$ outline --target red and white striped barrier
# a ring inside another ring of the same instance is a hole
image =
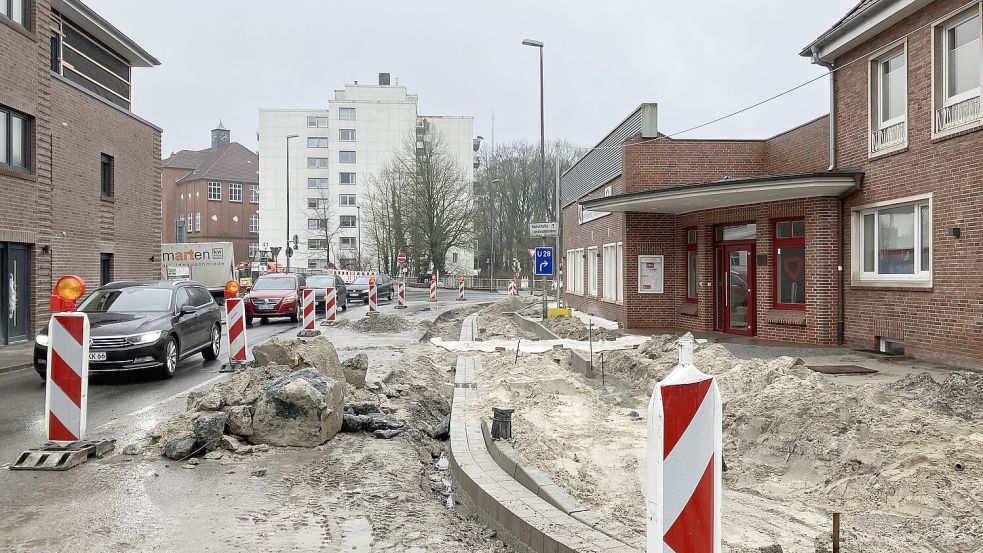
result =
[[[649,404],[648,433],[647,552],[694,552],[719,553],[721,549],[720,521],[722,440],[722,411],[720,395],[714,378],[699,371],[693,364],[694,339],[688,334],[679,340],[679,363],[667,377],[657,384]]]
[[[462,275],[459,280],[459,292],[458,296],[457,301],[465,301],[465,279]]]
[[[375,276],[369,278],[368,299],[368,310],[367,314],[371,315],[377,313],[378,309],[377,286]]]
[[[247,359],[247,344],[245,324],[245,310],[242,298],[229,298],[225,300],[227,328],[226,339],[226,344],[228,348],[230,363],[244,363]]]
[[[512,295],[516,295],[516,283],[514,279],[508,282],[507,291],[507,295],[512,296]]]
[[[86,429],[87,394],[89,361],[90,327],[87,315],[83,313],[59,313],[51,317],[48,331],[49,343],[47,351],[47,381],[45,399],[45,427],[47,439],[54,442],[67,443],[82,440]]]
[[[437,302],[437,281],[436,276],[433,276],[430,285],[430,289],[429,302]]]
[[[302,321],[302,330],[309,331],[313,331],[315,324],[315,299],[316,295],[314,289],[306,288],[302,290],[302,312],[303,316]]]
[[[337,293],[335,287],[327,287],[325,295],[325,320],[330,323],[336,322],[337,308]]]
[[[397,282],[397,305],[394,307],[397,309],[403,309],[407,308],[405,294],[405,277]]]
[[[350,283],[360,276],[370,276],[376,273],[373,271],[360,271],[346,270],[332,269],[327,271],[329,275],[341,277],[345,283]]]

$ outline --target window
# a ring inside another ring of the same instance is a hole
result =
[[[339,197],[339,206],[356,206],[356,195],[352,194],[341,194]]]
[[[229,183],[229,202],[242,202],[242,183]]]
[[[352,185],[356,184],[356,173],[352,172],[343,172],[339,174],[339,183],[343,185]]]
[[[584,248],[575,249],[574,264],[574,289],[576,294],[583,295],[584,293]]]
[[[308,137],[307,142],[308,148],[328,148],[328,137]]]
[[[215,201],[221,200],[222,196],[222,187],[220,182],[208,182],[207,197],[208,200]]]
[[[906,45],[901,45],[871,60],[870,73],[870,153],[874,154],[906,145],[907,84]]]
[[[618,262],[617,269],[617,302],[621,303],[624,299],[624,248],[623,243],[619,242],[617,245],[617,258]]]
[[[328,169],[328,158],[320,157],[307,157],[307,165],[309,169]]]
[[[339,163],[356,163],[356,152],[352,151],[339,151]]]
[[[308,230],[322,230],[327,229],[327,220],[322,218],[308,218]]]
[[[573,293],[574,291],[574,282],[573,278],[574,272],[574,250],[567,250],[566,253],[565,263],[564,267],[566,272],[566,280],[565,287],[568,292]]]
[[[328,117],[308,116],[307,119],[307,126],[310,128],[326,128],[328,125]]]
[[[598,293],[598,256],[596,247],[590,247],[588,250],[588,292],[590,296],[596,297]]]
[[[62,48],[61,43],[61,35],[57,32],[52,32],[50,40],[50,67],[51,71],[60,74],[62,73],[61,68]],[[1,3],[4,0],[0,0]]]
[[[805,239],[805,222],[801,219],[795,220],[775,221],[774,226],[773,244],[774,250],[774,287],[773,298],[775,307],[781,309],[805,309],[806,288]]]
[[[978,5],[968,11],[935,28],[934,43],[936,52],[935,83],[934,91],[936,112],[935,131],[941,132],[980,121],[981,37],[981,22]]]
[[[854,270],[855,279],[872,282],[887,281],[902,285],[906,283],[924,284],[931,282],[931,198],[925,198],[862,209],[856,212],[854,248],[854,265],[859,268]]]
[[[113,281],[113,255],[110,253],[100,253],[100,285],[105,285]]]
[[[308,189],[325,189],[329,187],[328,178],[308,178]]]
[[[187,214],[187,231],[190,232],[194,232],[194,228],[193,221],[194,220],[192,211]]]
[[[68,80],[99,97],[129,111],[131,90],[130,81],[130,64],[110,48],[95,39],[91,35],[76,27],[66,20],[54,22],[59,26],[63,36],[61,44],[60,74]],[[15,4],[22,1],[26,4],[29,0],[14,0]]]
[[[317,269],[326,267],[326,261],[323,259],[309,258],[307,261],[307,269]]]
[[[330,207],[329,199],[325,198],[308,198],[307,203],[309,209],[326,209]]]
[[[456,263],[458,262],[459,254],[455,252],[453,252],[452,255],[452,263]]]
[[[356,249],[356,237],[340,237],[340,250],[352,250]]]
[[[249,224],[249,233],[259,233],[259,214],[254,213],[250,215]]]
[[[339,109],[339,120],[345,120],[352,121],[356,119],[356,112],[355,108],[349,108],[343,107]]]
[[[355,141],[355,133],[356,133],[355,129],[339,129],[339,140],[344,142],[348,142]]]
[[[259,251],[258,247],[259,247],[258,243],[253,242],[248,245],[248,257],[251,259],[256,259]]]
[[[29,4],[29,0],[0,0],[0,14],[6,17],[16,23],[27,28],[27,8]]]
[[[614,302],[620,301],[619,296],[619,284],[622,273],[620,252],[617,244],[611,243],[603,246],[603,291],[602,298],[607,301]]]
[[[260,192],[259,191],[259,184],[250,184],[250,203],[259,203]]]
[[[685,229],[686,242],[685,246],[686,258],[686,301],[689,303],[697,303],[698,299],[698,231],[694,228]]]
[[[196,211],[195,216],[195,232],[200,232],[201,230],[201,213]]]
[[[350,215],[341,215],[340,218],[340,227],[345,228],[352,228],[356,227],[357,222],[356,220],[356,216]]]
[[[113,196],[114,192],[114,157],[107,154],[101,154],[101,195],[105,198],[109,198]]]
[[[312,250],[327,249],[328,247],[328,241],[324,239],[308,239],[307,243],[308,249]]]
[[[26,170],[30,168],[31,141],[30,130],[30,118],[25,115],[0,106],[0,165]]]
[[[715,239],[718,241],[747,241],[756,239],[756,223],[724,226],[719,226],[715,228]]]

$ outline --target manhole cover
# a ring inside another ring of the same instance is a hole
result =
[[[834,365],[820,366],[812,365],[807,367],[816,372],[827,374],[871,374],[876,373],[879,371],[855,365]]]

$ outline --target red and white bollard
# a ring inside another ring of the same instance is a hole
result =
[[[325,295],[325,321],[328,323],[332,323],[336,322],[337,306],[336,289],[333,287],[327,287]]]
[[[688,334],[679,340],[679,363],[667,377],[657,384],[650,401],[648,412],[648,478],[646,504],[647,508],[647,551],[651,553],[668,551],[694,553],[719,553],[721,549],[720,525],[722,440],[722,411],[720,395],[714,378],[699,371],[693,364],[694,339]]]
[[[437,302],[437,279],[436,275],[432,275],[430,286],[430,291],[429,302]]]
[[[407,308],[405,296],[405,278],[398,280],[397,295],[397,305],[394,307],[397,309],[403,309]]]
[[[513,279],[508,282],[507,291],[507,295],[511,296],[516,295],[516,283],[514,279]]]
[[[86,427],[87,396],[89,360],[90,327],[87,315],[83,313],[58,313],[51,317],[48,331],[49,343],[47,351],[47,381],[45,399],[45,428],[47,440],[65,444],[83,439]]]
[[[378,313],[377,286],[375,277],[371,276],[369,279],[368,298],[368,310],[367,315],[374,315]]]
[[[465,277],[461,276],[459,279],[459,292],[458,297],[456,301],[465,301]]]
[[[225,299],[227,330],[225,341],[229,354],[229,364],[222,367],[219,372],[234,371],[236,365],[244,364],[247,360],[247,345],[245,321],[245,308],[242,298],[234,297]]]
[[[320,330],[315,330],[315,321],[316,317],[315,308],[315,301],[316,295],[314,289],[306,288],[302,290],[302,328],[298,334],[299,337],[305,337],[316,336],[320,334]]]

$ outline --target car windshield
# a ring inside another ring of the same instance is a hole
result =
[[[352,282],[352,285],[368,285],[369,277],[362,276],[364,277],[359,277]]]
[[[170,310],[172,290],[164,288],[131,287],[116,289],[98,289],[80,306],[79,311],[91,313],[108,312],[165,312]]]
[[[255,290],[290,290],[295,288],[295,281],[291,278],[259,278],[255,283],[252,289]]]
[[[308,288],[325,288],[331,286],[335,286],[335,281],[334,277],[308,277],[307,282]]]

